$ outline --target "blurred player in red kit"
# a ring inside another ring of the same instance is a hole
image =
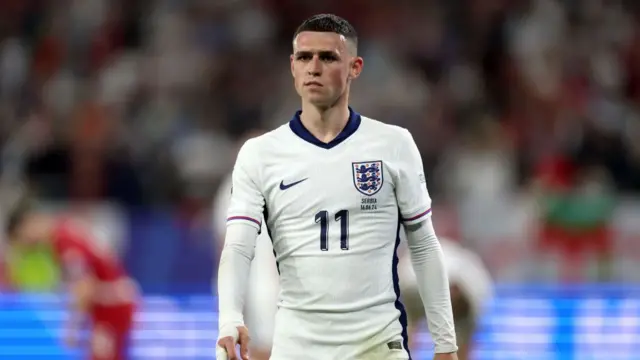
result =
[[[71,314],[66,341],[69,346],[78,346],[80,333],[85,324],[90,325],[89,358],[93,360],[126,360],[129,337],[132,326],[138,292],[137,287],[116,259],[109,252],[99,248],[95,241],[71,220],[55,217],[37,210],[30,204],[24,202],[16,207],[9,216],[7,223],[7,235],[11,245],[25,249],[33,246],[45,244],[50,245],[54,255],[61,268],[68,283],[71,297]]]

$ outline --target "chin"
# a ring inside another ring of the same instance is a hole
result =
[[[315,106],[320,107],[327,107],[334,103],[333,99],[331,99],[325,96],[319,96],[319,94],[313,94],[315,95],[307,96],[306,98],[306,102]]]

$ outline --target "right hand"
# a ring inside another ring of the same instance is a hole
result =
[[[249,360],[249,346],[250,338],[248,329],[244,326],[236,326],[237,334],[237,343],[235,336],[227,336],[219,338],[217,343],[216,360]],[[240,352],[241,356],[239,359],[236,352],[236,345],[240,345]]]

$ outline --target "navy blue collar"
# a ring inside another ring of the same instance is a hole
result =
[[[292,119],[289,123],[289,125],[294,134],[295,134],[303,140],[322,148],[326,149],[330,149],[336,146],[348,138],[356,132],[361,123],[361,116],[350,107],[349,108],[349,118],[347,123],[343,130],[333,140],[328,143],[323,142],[310,133],[303,125],[300,118],[302,111],[297,111]]]

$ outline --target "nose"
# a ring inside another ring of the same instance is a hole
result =
[[[307,69],[308,75],[314,76],[320,76],[322,71],[321,64],[322,66],[321,62],[317,56],[314,56],[312,60],[308,62],[308,67]]]

